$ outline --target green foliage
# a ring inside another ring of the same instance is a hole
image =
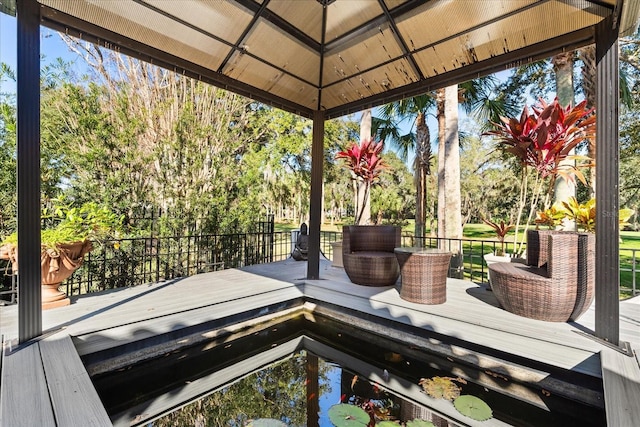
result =
[[[7,234],[14,231],[15,225],[14,219],[17,211],[16,174],[16,119],[15,94],[0,93],[0,235]],[[13,71],[4,63],[0,63],[0,85],[6,80],[16,80]]]
[[[366,411],[358,406],[346,404],[337,404],[330,407],[328,415],[331,422],[335,427],[366,427],[369,425],[370,417]]]
[[[545,226],[549,229],[554,229],[562,224],[563,221],[567,214],[566,210],[556,205],[552,205],[550,208],[539,212],[537,212],[535,222],[537,226]]]
[[[583,203],[579,203],[575,198],[571,197],[567,202],[563,202],[564,209],[566,217],[567,217],[575,222],[578,229],[588,232],[595,232],[596,218],[596,199],[591,199]],[[619,210],[618,215],[619,224],[621,228],[628,224],[629,219],[634,215],[635,211],[631,209],[626,209],[624,208]]]
[[[454,400],[454,406],[461,414],[478,421],[485,421],[493,417],[491,408],[482,400],[480,398],[470,395],[463,395]]]
[[[407,427],[435,427],[435,426],[432,422],[424,420],[416,419],[415,420],[407,421],[406,426]]]
[[[394,152],[385,152],[385,160],[388,166],[388,173],[384,173],[380,177],[379,185],[374,187],[371,191],[371,211],[372,217],[377,224],[386,223],[397,225],[405,225],[408,218],[412,217],[415,211],[415,190],[413,184],[413,178],[404,162],[402,162]]]
[[[79,207],[74,207],[62,199],[54,201],[58,204],[51,210],[45,209],[43,213],[43,219],[54,225],[44,229],[41,233],[41,241],[43,248],[54,249],[60,244],[88,240],[99,243],[117,234],[122,227],[123,217],[114,213],[108,208],[92,202],[86,203]],[[18,238],[17,233],[13,233],[4,240],[2,244],[18,245]]]

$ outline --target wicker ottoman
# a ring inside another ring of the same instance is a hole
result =
[[[395,284],[400,274],[398,263],[395,255],[391,252],[361,251],[355,253],[343,254],[343,262],[345,270],[349,278],[353,283],[366,286],[391,286]]]
[[[443,304],[446,300],[446,280],[452,253],[437,249],[403,247],[394,249],[400,267],[401,277],[401,289],[400,294],[401,298],[413,302],[425,304]]]

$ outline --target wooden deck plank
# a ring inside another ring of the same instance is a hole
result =
[[[593,331],[593,307],[576,323],[551,323],[518,317],[499,308],[492,293],[471,282],[449,279],[447,287],[447,303],[433,306],[410,303],[401,299],[397,287],[373,288],[351,284],[343,269],[332,267],[326,262],[321,263],[321,280],[305,281],[306,262],[288,261],[204,274],[175,281],[145,285],[74,298],[74,303],[67,307],[42,312],[44,330],[56,331],[46,341],[60,335],[73,335],[84,354],[118,344],[217,319],[222,319],[244,310],[256,309],[296,298],[353,309],[369,315],[432,330],[440,334],[562,368],[598,376],[607,363],[600,361],[600,351],[607,346],[576,332]],[[30,384],[42,384],[43,368],[39,354],[41,342],[15,352],[25,354],[15,359],[7,358],[2,367],[3,384],[16,383],[15,378],[23,378],[22,372],[28,367],[27,376]],[[640,347],[640,304],[636,300],[621,302],[621,339]],[[0,310],[0,328],[10,338],[17,337],[17,306],[2,306]],[[6,395],[11,389],[4,386],[0,390],[0,416],[18,416],[25,409]],[[46,425],[46,408],[36,408],[43,416],[35,415],[31,404],[28,416],[39,419],[27,425]],[[619,375],[621,386],[611,386],[614,391],[626,387],[624,372]],[[64,375],[63,369],[52,365],[51,375]]]
[[[472,323],[469,319],[465,322],[450,316],[445,308],[421,312],[413,308],[408,308],[402,303],[395,300],[395,290],[385,290],[367,298],[355,298],[344,292],[322,286],[307,284],[305,288],[305,295],[327,302],[409,325],[417,326],[443,335],[460,339],[468,342],[503,351],[517,356],[534,359],[547,364],[597,377],[600,377],[600,362],[596,355],[600,348],[597,344],[576,334],[563,333],[564,337],[548,332],[545,337],[539,332],[532,336],[526,336],[526,331],[518,330],[518,319],[500,322],[492,327],[471,327]],[[581,342],[583,348],[573,345],[577,341]],[[466,314],[464,305],[458,310]],[[516,332],[504,332],[507,327]],[[547,324],[547,330],[552,329]]]
[[[9,348],[4,349],[4,358],[0,381],[0,426],[29,426],[56,427],[53,409],[51,405],[38,343],[34,343],[11,352]]]
[[[289,286],[288,288],[265,292],[243,298],[236,298],[183,311],[176,312],[129,322],[119,325],[114,325],[112,320],[110,327],[108,317],[92,323],[89,328],[81,329],[80,324],[67,332],[72,334],[81,355],[100,351],[136,340],[137,341],[183,329],[232,316],[241,313],[297,299],[301,299],[303,295],[301,289],[295,286]]]
[[[88,426],[107,427],[112,425],[108,415],[102,404],[100,399],[69,336],[60,334],[41,341],[40,346],[42,361],[47,377],[47,383],[54,410],[57,426],[62,427],[66,426],[71,427],[79,425]]]
[[[635,357],[622,354],[619,352],[608,348],[604,348],[601,354],[605,403],[607,422],[607,426],[631,426],[638,425],[640,418],[640,368]]]

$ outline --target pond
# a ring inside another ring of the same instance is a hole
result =
[[[504,375],[457,366],[456,362],[330,319],[318,317],[310,321],[300,317],[249,334],[231,335],[165,354],[157,358],[93,377],[93,381],[114,425],[179,426],[341,426],[464,426],[469,425],[506,426],[597,426],[606,425],[604,410],[558,396],[534,385],[517,383]]]

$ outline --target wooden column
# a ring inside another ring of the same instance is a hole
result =
[[[619,346],[619,221],[618,217],[619,207],[619,161],[618,132],[619,78],[618,51],[618,31],[611,15],[596,26],[596,53],[597,75],[596,110],[597,117],[596,144],[596,273],[595,296],[595,336]]]
[[[17,226],[19,239],[18,256],[18,324],[19,343],[24,342],[42,334],[40,247],[40,87],[39,81],[40,51],[40,5],[34,0],[17,1],[17,191],[18,195]]]
[[[319,279],[320,245],[320,229],[322,214],[323,166],[324,160],[324,127],[325,115],[323,111],[315,111],[313,118],[312,151],[311,170],[311,178],[309,228],[309,245],[307,275],[307,279]]]

